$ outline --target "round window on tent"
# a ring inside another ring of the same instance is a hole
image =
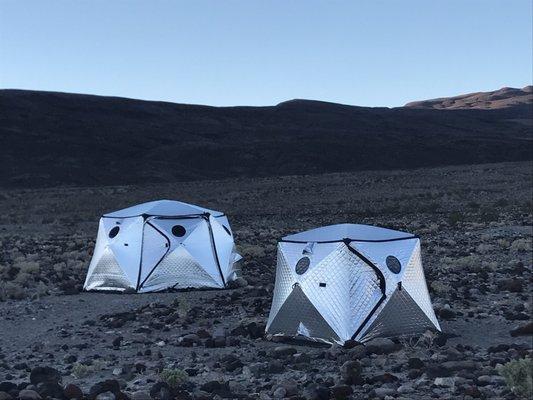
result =
[[[183,237],[186,233],[186,229],[181,225],[174,225],[172,228],[172,234],[176,237]]]
[[[401,264],[397,257],[390,255],[386,257],[386,264],[389,270],[394,273],[397,274],[401,271]]]
[[[227,227],[224,225],[222,225],[223,228],[229,236],[231,236],[231,232],[228,227]]]
[[[117,236],[120,230],[120,229],[117,225],[110,230],[108,236],[110,237],[108,238],[113,238]]]
[[[296,264],[295,270],[298,275],[301,275],[305,273],[308,269],[310,264],[310,260],[309,257],[301,257]]]

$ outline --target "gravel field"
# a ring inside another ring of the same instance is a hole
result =
[[[423,399],[520,398],[519,392],[510,390],[498,367],[516,359],[532,357],[532,163],[522,162],[400,171],[381,171],[255,179],[242,179],[131,186],[0,190],[0,245],[0,399],[79,398],[151,400],[236,398],[249,399],[289,398],[294,399]],[[371,224],[415,233],[421,237],[425,272],[434,307],[443,329],[443,335],[426,334],[418,338],[377,339],[364,345],[322,346],[263,337],[272,296],[277,238],[314,227],[343,222]],[[134,204],[166,197],[224,211],[229,216],[239,251],[244,257],[243,274],[246,284],[226,291],[195,291],[132,295],[85,293],[81,290],[94,245],[99,215]]]

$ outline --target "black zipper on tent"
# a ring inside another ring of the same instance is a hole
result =
[[[380,284],[380,289],[382,293],[381,297],[360,325],[356,331],[351,338],[353,341],[375,313],[379,307],[386,298],[386,283],[385,278],[381,270],[366,257],[358,251],[351,247],[350,244],[353,240],[349,239],[344,239],[343,241],[346,245],[349,251],[356,255],[360,259],[366,264],[372,268],[378,277]]]
[[[412,236],[399,238],[387,239],[376,240],[358,239],[353,239],[349,238],[345,239],[341,239],[326,241],[316,241],[310,240],[304,241],[281,239],[280,242],[293,243],[309,243],[311,242],[320,244],[337,243],[349,241],[350,242],[359,242],[376,243],[391,242],[405,240],[415,239],[419,239],[420,236],[414,235]]]
[[[144,228],[145,222],[144,224],[145,219],[143,217],[143,222],[141,234],[141,241],[140,258],[138,275],[135,291],[138,292],[139,288],[141,275],[142,267],[142,260],[144,241]]]
[[[351,338],[352,340],[356,340],[355,339],[362,329],[368,322],[373,315],[377,310],[384,300],[385,300],[386,296],[384,293],[383,295],[379,300],[359,327],[356,331]]]
[[[170,250],[171,241],[170,240],[166,234],[148,221],[145,222],[153,228],[158,232],[166,239],[167,243],[167,249],[165,253],[154,266],[147,276],[140,285],[139,285],[137,290],[140,290],[144,284],[149,278],[155,270],[157,267],[163,260],[166,256]],[[139,273],[139,280],[142,270],[142,264],[141,262],[141,267]],[[144,228],[143,230],[143,244],[144,242]],[[142,258],[142,251],[141,253],[141,260]]]
[[[222,272],[218,255],[216,247],[215,241],[211,224],[210,219],[209,220],[210,214],[206,213],[202,215],[207,222],[210,236],[210,238],[211,242],[217,265],[223,284],[224,287],[226,287],[226,284],[224,276]]]

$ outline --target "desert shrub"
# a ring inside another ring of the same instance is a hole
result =
[[[168,368],[161,371],[159,375],[161,380],[168,384],[171,388],[175,388],[184,383],[188,380],[188,374],[181,369],[175,368],[172,369]]]
[[[479,209],[481,207],[480,204],[474,201],[471,201],[467,203],[467,206],[472,209]]]
[[[533,397],[533,362],[531,358],[524,358],[526,359],[513,360],[499,367],[498,372],[502,375],[505,380],[507,385],[512,392],[521,397],[529,399]]]
[[[78,379],[83,378],[89,376],[97,371],[101,371],[104,367],[103,363],[98,361],[94,361],[92,365],[85,364],[79,363],[73,363],[71,374]]]
[[[238,248],[241,255],[242,254],[244,258],[248,258],[251,259],[263,257],[265,256],[265,250],[262,246],[252,245],[242,245]]]
[[[411,352],[416,352],[417,350],[428,351],[432,349],[434,345],[434,341],[437,336],[434,332],[428,330],[423,334],[419,336],[415,336],[411,335],[399,337],[399,341],[402,346]]]
[[[451,225],[455,225],[465,220],[465,216],[460,212],[456,211],[452,212],[451,212],[448,217],[448,223]]]
[[[494,204],[495,207],[504,207],[508,205],[509,203],[509,201],[508,200],[504,198],[499,198]]]
[[[27,286],[31,280],[33,280],[31,275],[27,273],[19,272],[13,281],[23,286]]]
[[[513,241],[510,248],[511,252],[524,252],[531,251],[532,245],[532,240],[529,238],[524,238],[520,239],[517,239]]]
[[[484,254],[488,253],[493,250],[494,250],[494,246],[490,244],[482,243],[476,247],[476,252],[480,254]]]
[[[504,239],[499,239],[498,238],[497,243],[501,248],[509,248],[510,244],[508,240]]]
[[[75,377],[79,379],[86,377],[94,373],[94,369],[93,366],[79,363],[74,363],[72,369],[71,374]]]
[[[480,211],[479,220],[480,222],[487,223],[497,221],[499,220],[499,213],[495,210],[491,208],[484,208]]]
[[[479,256],[474,254],[473,254],[466,256],[455,259],[455,264],[457,269],[462,270],[466,269],[467,270],[478,269],[481,262]]]
[[[40,298],[44,296],[49,294],[48,288],[46,284],[44,282],[40,281],[39,281],[35,288],[32,289],[33,294],[38,298]]]
[[[439,203],[435,202],[430,202],[432,203],[425,204],[425,205],[421,207],[421,210],[426,212],[429,213],[435,213],[439,211],[441,207]]]
[[[185,318],[188,314],[191,308],[191,307],[188,301],[184,297],[184,299],[180,301],[177,305],[177,309],[179,317],[181,318]]]
[[[442,297],[444,297],[450,293],[450,291],[454,288],[447,284],[446,284],[441,281],[434,281],[430,284],[430,288],[431,288],[433,292]]]
[[[20,268],[19,269],[21,273],[30,274],[37,274],[40,270],[40,266],[38,262],[34,261],[23,260],[25,261],[20,261],[15,263],[14,266],[18,268]]]
[[[25,298],[26,294],[23,288],[19,285],[13,282],[0,282],[0,301],[5,301],[9,299],[19,300]]]

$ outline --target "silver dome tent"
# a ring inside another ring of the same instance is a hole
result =
[[[274,295],[266,330],[270,334],[296,337],[301,336],[317,341],[343,343],[350,339],[362,342],[378,337],[388,337],[418,334],[430,329],[441,330],[432,307],[423,271],[420,250],[420,241],[418,237],[408,233],[373,226],[352,224],[341,224],[318,228],[284,237],[278,244],[277,265]]]
[[[177,201],[161,200],[141,204],[121,210],[103,215],[100,220],[97,239],[93,255],[84,285],[84,290],[125,291],[150,292],[168,289],[199,288],[223,288],[232,280],[236,278],[236,263],[242,258],[236,253],[232,232],[227,217],[220,212]]]

